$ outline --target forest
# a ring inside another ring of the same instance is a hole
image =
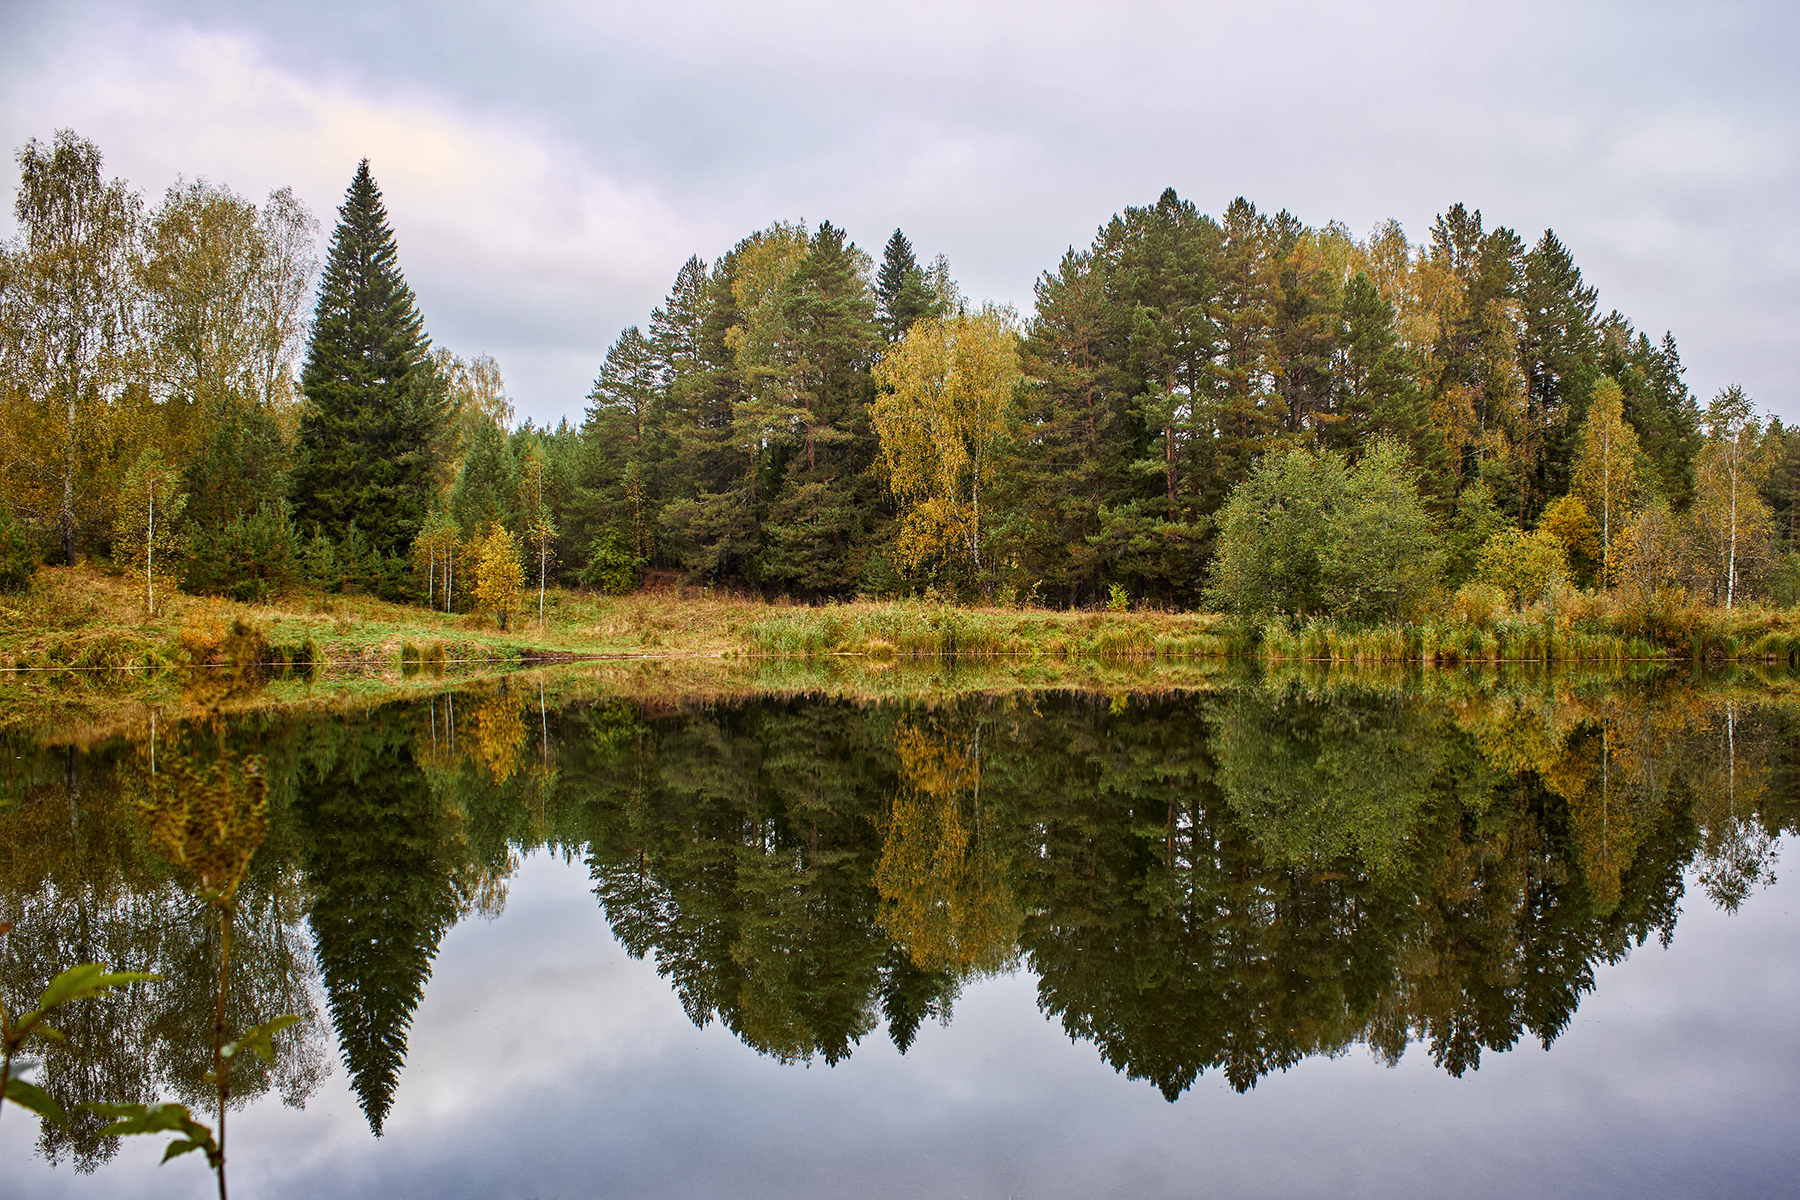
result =
[[[1792,605],[1800,595],[1800,437],[1734,387],[1702,401],[1689,390],[1673,333],[1654,336],[1602,302],[1553,231],[1531,241],[1462,204],[1449,206],[1416,243],[1393,221],[1364,236],[1235,199],[1213,218],[1173,191],[1113,216],[1038,278],[1029,315],[964,297],[943,255],[925,260],[896,228],[876,259],[833,223],[773,222],[709,263],[696,255],[679,268],[665,300],[606,350],[579,424],[516,422],[498,362],[432,344],[368,161],[357,167],[320,263],[318,219],[286,188],[258,203],[214,182],[178,180],[156,204],[105,173],[99,147],[65,130],[18,150],[17,236],[0,248],[0,589],[28,587],[38,564],[89,561],[140,578],[151,612],[159,589],[258,600],[305,587],[505,617],[525,585],[629,591],[648,579],[807,602],[908,596],[1008,604],[1215,609],[1246,615],[1394,620],[1463,602],[1527,607],[1568,588],[1656,603]]]

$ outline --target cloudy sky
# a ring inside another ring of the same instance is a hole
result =
[[[966,292],[1029,309],[1033,278],[1123,206],[1150,202],[1168,185],[1216,214],[1235,196],[1363,232],[1392,216],[1420,239],[1436,213],[1461,200],[1531,239],[1553,227],[1611,307],[1654,335],[1674,331],[1700,397],[1740,381],[1764,409],[1800,420],[1800,71],[1800,9],[1786,4],[1336,2],[1032,3],[550,3],[395,5],[373,0],[321,0],[305,5],[188,0],[0,0],[0,140],[9,150],[68,126],[100,144],[110,170],[155,197],[178,176],[203,176],[253,196],[291,184],[329,227],[357,160],[367,155],[386,196],[406,272],[439,345],[498,357],[522,416],[577,418],[603,353],[623,325],[643,322],[688,254],[712,258],[771,219],[833,220],[873,253],[898,225],[925,256],[945,251]]]

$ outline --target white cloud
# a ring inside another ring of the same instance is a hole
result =
[[[100,143],[109,169],[155,197],[178,175],[209,177],[255,197],[289,184],[312,206],[328,237],[337,205],[359,159],[367,155],[384,195],[406,270],[434,336],[462,353],[495,352],[514,385],[546,385],[532,362],[540,346],[553,352],[584,343],[596,365],[619,320],[665,286],[701,231],[684,222],[653,189],[608,172],[581,147],[527,120],[463,111],[420,89],[373,94],[344,75],[302,78],[263,40],[211,30],[120,27],[101,39],[70,46],[7,89],[4,133],[16,144],[68,126]],[[575,396],[526,395],[526,411],[561,409]]]

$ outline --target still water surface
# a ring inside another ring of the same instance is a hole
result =
[[[214,934],[169,851],[167,779],[243,782],[235,764],[260,756],[269,810],[241,895],[232,991],[237,1024],[298,1012],[274,1065],[240,1067],[245,1106],[230,1117],[232,1187],[239,1196],[861,1196],[1794,1194],[1800,1091],[1800,939],[1791,886],[1770,881],[1800,809],[1796,707],[1783,680],[1584,681],[1443,676],[1409,683],[1264,677],[1183,695],[1017,694],[874,704],[791,696],[722,702],[626,702],[534,680],[347,715],[158,726],[152,775],[149,728],[82,747],[13,738],[0,771],[1,987],[10,1004],[65,964],[93,958],[170,977],[76,1012],[37,1080],[70,1101],[203,1097]],[[17,1108],[0,1122],[6,1196],[196,1196],[211,1184],[194,1155],[158,1169],[156,1145],[44,1138]]]

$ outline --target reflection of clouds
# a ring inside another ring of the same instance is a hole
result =
[[[1454,1194],[1459,1196],[1777,1194],[1788,1190],[1800,1036],[1787,1016],[1800,986],[1800,937],[1790,885],[1754,894],[1735,917],[1694,903],[1667,951],[1653,944],[1598,972],[1598,986],[1551,1053],[1527,1043],[1459,1081],[1445,1076],[1416,1048],[1392,1071],[1360,1054],[1308,1061],[1241,1096],[1207,1078],[1175,1104],[1121,1077],[1036,1012],[1034,980],[1024,973],[971,984],[949,1029],[928,1026],[905,1058],[872,1040],[837,1069],[785,1067],[755,1055],[718,1027],[695,1031],[650,965],[629,959],[609,938],[582,866],[539,852],[519,872],[513,904],[500,922],[462,924],[446,938],[414,1034],[387,1137],[372,1140],[340,1073],[301,1114],[268,1101],[233,1120],[233,1177],[247,1193],[268,1197],[510,1196],[791,1197],[1168,1195],[1310,1196]],[[0,1123],[10,1197],[191,1196],[204,1172],[154,1167],[154,1146],[130,1146],[95,1178],[52,1172],[30,1156],[24,1121]],[[520,1032],[507,1031],[491,1005],[518,1003]]]

